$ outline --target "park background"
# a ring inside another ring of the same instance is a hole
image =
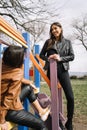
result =
[[[28,31],[30,35],[31,49],[34,50],[34,46],[35,44],[39,44],[42,49],[42,47],[46,39],[49,38],[49,28],[51,23],[54,22],[58,21],[59,22],[63,25],[63,32],[65,37],[71,39],[75,54],[75,59],[74,61],[70,63],[70,75],[75,78],[71,80],[75,97],[75,108],[74,123],[79,126],[74,129],[78,130],[82,129],[86,130],[87,128],[87,100],[86,102],[87,94],[87,57],[87,38],[86,40],[87,35],[84,32],[84,27],[87,34],[87,2],[86,0],[82,1],[84,0],[52,0],[54,1],[48,0],[49,1],[43,0],[39,0],[41,1],[35,0],[34,2],[31,0],[26,0],[22,1],[22,0],[19,1],[21,5],[27,5],[28,8],[29,4],[32,8],[32,12],[36,11],[35,12],[34,15],[30,14],[30,12],[26,12],[26,15],[21,13],[19,16],[16,11],[13,10],[16,9],[16,3],[18,6],[18,0],[15,1],[13,0],[11,4],[9,0],[7,1],[2,0],[2,1],[0,4],[0,15],[2,15],[12,26],[20,31],[20,33],[25,32],[23,31]],[[75,35],[80,36],[77,31],[73,28],[72,24],[77,25],[82,29],[83,29],[84,38],[84,42],[86,47],[84,47],[82,43],[79,39],[80,38],[75,36]],[[45,82],[41,82],[41,91],[47,92],[48,95],[50,95],[49,92],[47,85],[46,86]],[[6,3],[12,7],[10,11],[10,7],[6,12]],[[6,41],[14,42],[13,40],[7,37],[5,37]],[[66,104],[65,97],[64,99],[64,104]],[[4,36],[4,34],[3,33],[0,37]],[[12,18],[15,18],[15,20],[12,20]],[[83,26],[84,24],[82,23],[85,23],[85,27]],[[64,105],[64,111],[66,109]],[[40,12],[39,8],[40,10],[41,8],[41,14]],[[18,12],[20,11],[22,10],[18,10]],[[42,7],[42,8],[39,7],[43,6]],[[32,1],[32,5],[31,3]],[[35,7],[35,11],[34,9]],[[39,14],[38,12],[39,10]],[[65,112],[66,115],[66,111]]]

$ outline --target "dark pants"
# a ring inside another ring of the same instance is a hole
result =
[[[58,64],[57,69],[57,74],[58,80],[59,80],[62,87],[64,91],[67,101],[67,116],[68,120],[72,120],[74,111],[74,98],[71,84],[69,75],[68,71],[64,70],[63,65],[62,64]],[[47,74],[48,78],[50,78],[50,73],[49,69]]]
[[[24,110],[24,109],[22,110],[9,110],[6,116],[6,120],[9,121],[13,122],[17,124],[22,125],[33,128],[36,130],[46,130],[46,128],[44,122],[40,119],[36,117],[31,113]],[[22,91],[20,97],[21,101],[25,101],[23,100],[27,97],[29,99],[30,103],[31,103],[36,100],[36,97],[34,93],[33,92],[32,87],[28,86],[24,86],[23,88],[22,86]]]

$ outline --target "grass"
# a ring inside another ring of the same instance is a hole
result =
[[[70,81],[72,82],[73,89],[75,101],[75,105],[74,120],[76,122],[78,122],[87,124],[87,79],[79,80],[80,79],[76,80],[78,79]]]
[[[76,124],[77,123],[87,124],[87,79],[73,79],[71,80],[72,86],[72,87],[74,94],[75,105],[74,116],[73,120]],[[49,96],[50,96],[50,92],[49,88],[46,83],[41,83],[41,92],[43,92],[47,94]],[[64,114],[66,117],[66,101],[65,96],[63,93],[63,98],[64,110]]]

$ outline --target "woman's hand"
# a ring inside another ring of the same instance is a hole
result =
[[[5,123],[1,124],[0,123],[1,130],[8,130],[8,125],[6,121]]]
[[[58,60],[56,61],[61,61],[60,55],[56,54],[52,54],[54,55],[50,55],[48,58],[48,60],[53,59]]]

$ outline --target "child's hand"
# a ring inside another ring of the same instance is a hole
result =
[[[33,84],[30,84],[33,89],[33,90],[36,95],[39,91],[39,88],[35,88],[37,87]]]
[[[5,123],[1,124],[0,123],[1,130],[8,130],[8,125],[6,121]]]
[[[36,86],[34,84],[30,83],[30,85],[33,89],[37,90]]]

